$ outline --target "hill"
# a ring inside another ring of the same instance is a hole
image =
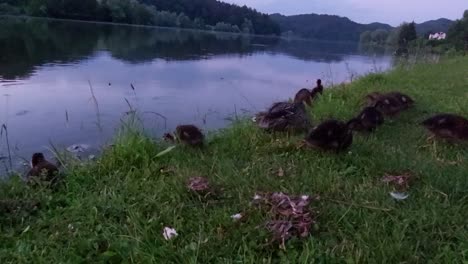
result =
[[[423,23],[419,24],[416,24],[416,30],[418,35],[424,35],[430,32],[434,33],[437,32],[448,32],[449,28],[453,25],[454,21],[444,18],[439,18],[441,19],[427,21]]]
[[[280,32],[279,26],[271,20],[269,16],[246,6],[240,6],[223,2],[216,0],[144,0],[139,0],[143,3],[154,6],[159,10],[163,10],[176,13],[178,14],[183,13],[192,19],[200,18],[204,20],[204,22],[210,25],[215,25],[220,22],[223,22],[238,26],[241,29],[246,26],[245,21],[248,20],[252,22],[253,32],[267,35],[274,34],[278,35]]]
[[[218,31],[239,32],[267,35],[279,35],[280,29],[278,25],[270,19],[269,15],[258,12],[246,6],[239,6],[215,0],[117,0],[84,0],[80,1],[70,0],[4,0],[0,5],[0,14],[17,15],[25,15],[58,18],[123,23],[145,25],[202,29],[212,29]]]
[[[361,33],[365,31],[373,31],[377,29],[384,29],[388,30],[392,29],[391,25],[380,23],[364,24],[360,24],[349,19],[349,18],[332,15],[326,15],[310,14],[287,16],[279,14],[273,14],[269,16],[273,19],[272,20],[278,23],[283,33],[291,33],[295,36],[313,39],[341,41],[358,41]]]
[[[362,32],[369,31],[371,32],[380,29],[389,31],[395,28],[390,25],[382,23],[361,24],[351,20],[349,18],[332,15],[306,14],[300,15],[286,16],[279,14],[270,15],[271,19],[279,24],[282,33],[304,38],[339,41],[358,41]],[[423,35],[429,32],[447,32],[449,28],[454,22],[448,19],[442,18],[438,19],[416,24],[416,29],[419,35]]]

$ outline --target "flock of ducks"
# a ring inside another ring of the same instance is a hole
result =
[[[374,92],[369,94],[364,98],[366,105],[358,115],[346,122],[333,119],[327,120],[314,127],[306,110],[319,95],[323,94],[323,87],[320,78],[313,90],[303,89],[297,92],[293,102],[276,102],[266,111],[258,113],[253,119],[257,126],[264,131],[271,132],[306,133],[302,146],[328,151],[338,152],[347,149],[353,143],[353,132],[371,132],[384,123],[385,117],[393,117],[413,106],[415,102],[410,96],[397,91],[385,93]],[[432,116],[421,123],[433,136],[455,143],[468,141],[468,119],[458,115],[447,113]],[[203,147],[205,136],[199,128],[194,125],[179,125],[173,133],[166,133],[163,139],[175,143],[181,143],[194,147]],[[45,175],[48,180],[54,179],[58,171],[57,167],[45,159],[43,153],[35,153],[32,158],[32,167],[27,176],[29,177]]]

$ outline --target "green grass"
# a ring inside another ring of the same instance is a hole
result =
[[[34,211],[25,209],[10,213],[0,211],[0,263],[93,263],[97,262],[174,263],[468,263],[468,149],[466,145],[450,145],[443,142],[429,143],[424,129],[417,123],[434,113],[451,112],[468,116],[468,58],[459,57],[436,64],[422,64],[406,70],[399,68],[387,74],[370,75],[344,87],[326,91],[310,111],[315,123],[328,117],[349,118],[359,111],[362,97],[368,92],[399,90],[412,96],[417,102],[416,107],[386,123],[369,137],[358,135],[348,153],[337,154],[295,149],[299,137],[288,138],[284,135],[269,135],[258,130],[248,121],[242,121],[208,136],[208,145],[203,151],[180,147],[161,157],[155,156],[168,145],[153,140],[142,132],[124,131],[116,137],[115,146],[94,163],[70,165],[63,185],[54,191],[25,185],[16,178],[0,186],[0,199],[40,201],[40,207]],[[264,213],[253,210],[245,222],[235,224],[229,216],[249,209],[253,194],[260,191],[279,191],[295,194],[321,195],[321,200],[311,204],[317,213],[318,223],[309,239],[288,241],[286,251],[264,243],[270,236],[261,226],[268,218]],[[380,182],[380,178],[387,172],[398,172],[409,170],[420,177],[409,190],[410,198],[398,203],[388,195],[392,188]],[[220,198],[213,200],[200,199],[185,189],[187,178],[197,175],[207,176],[221,191]],[[172,241],[165,241],[161,233],[164,226],[173,226],[180,235]],[[285,171],[283,178],[278,176],[279,167]]]

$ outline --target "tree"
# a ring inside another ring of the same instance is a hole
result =
[[[417,37],[417,36],[415,24],[414,22],[410,23],[403,23],[400,27],[399,35],[398,40],[398,44],[401,46],[406,45],[410,42],[418,38]]]
[[[368,45],[371,44],[372,40],[372,35],[371,31],[363,31],[365,32],[361,33],[360,38],[360,43],[364,45]]]
[[[242,25],[242,33],[247,34],[253,34],[255,33],[254,30],[253,24],[251,20],[246,18],[244,18],[244,21]]]
[[[388,31],[381,29],[377,29],[371,33],[372,42],[377,45],[385,45],[387,38],[389,34]]]
[[[463,19],[459,20],[458,20],[452,25],[448,31],[447,37],[447,41],[457,49],[460,50],[467,49],[468,45],[468,10],[466,10],[463,15]]]

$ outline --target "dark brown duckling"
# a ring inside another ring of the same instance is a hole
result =
[[[304,88],[297,92],[295,96],[294,101],[296,103],[302,102],[310,106],[312,102],[312,93],[308,89]]]
[[[353,138],[352,131],[348,127],[346,123],[336,120],[327,120],[316,127],[306,136],[305,141],[306,145],[310,147],[317,148],[324,150],[330,150],[338,152],[347,149],[352,144]]]
[[[164,138],[169,141],[174,142],[178,141],[190,146],[196,147],[200,147],[203,146],[204,140],[204,136],[200,129],[197,127],[193,125],[180,125],[176,127],[175,135],[169,133],[165,133]]]
[[[319,78],[317,81],[317,86],[310,91],[308,89],[304,88],[298,91],[295,96],[294,101],[296,103],[302,102],[308,105],[309,106],[311,105],[313,100],[316,98],[319,93],[322,94],[323,92],[323,87]]]
[[[458,115],[452,114],[438,114],[420,123],[433,134],[437,137],[440,138],[455,141],[464,141],[468,140],[468,119]]]
[[[372,106],[376,107],[380,103],[379,110],[386,115],[392,116],[398,114],[398,113],[411,107],[414,105],[414,100],[409,96],[400,92],[394,91],[386,93],[374,92],[369,94],[365,97],[368,106]]]
[[[267,112],[261,112],[257,114],[254,121],[256,122],[259,127],[269,132],[304,132],[311,127],[311,123],[304,106],[302,102],[295,103],[283,102],[279,102],[272,105]]]
[[[392,97],[393,97],[399,101],[402,107],[406,109],[412,107],[414,104],[414,100],[409,96],[400,92],[395,91],[385,94]]]
[[[56,178],[59,170],[58,169],[55,165],[46,160],[43,154],[44,153],[34,153],[32,157],[32,167],[28,173],[27,176],[29,180],[33,177],[41,177],[41,180],[44,180],[50,182],[54,181]]]
[[[323,87],[321,79],[318,79],[316,83],[317,83],[317,86],[314,88],[312,90],[311,95],[312,93],[312,98],[314,98],[319,94],[323,94],[324,87]]]
[[[379,111],[386,116],[393,116],[397,115],[406,108],[406,107],[402,105],[400,101],[396,98],[392,96],[388,95],[381,95],[372,106],[376,108]]]
[[[383,114],[374,107],[365,107],[357,117],[352,119],[348,121],[348,128],[354,131],[362,131],[371,132],[384,123],[384,118]]]

